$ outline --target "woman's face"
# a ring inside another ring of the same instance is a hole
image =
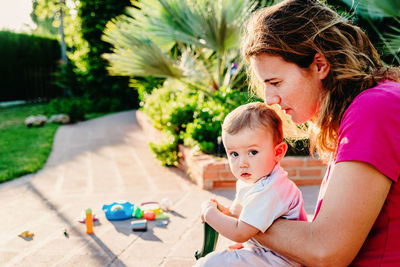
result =
[[[250,58],[250,63],[256,75],[264,84],[264,99],[267,105],[278,104],[285,113],[291,116],[294,123],[303,123],[309,120],[318,112],[323,89],[322,79],[326,77],[327,73],[323,75],[321,73],[327,65],[320,65],[316,58],[309,68],[301,68],[293,63],[285,61],[282,57],[264,53]]]

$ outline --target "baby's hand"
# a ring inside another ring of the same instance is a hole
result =
[[[210,200],[216,203],[218,208],[220,212],[224,213],[224,214],[229,216],[231,215],[229,209],[229,208],[224,206],[215,199],[212,199]]]
[[[206,214],[210,209],[215,208],[215,209],[217,208],[217,204],[216,202],[212,200],[207,200],[209,201],[204,201],[201,206],[201,222],[204,223],[205,221]]]

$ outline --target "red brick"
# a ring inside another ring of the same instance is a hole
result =
[[[321,169],[300,169],[299,171],[299,175],[302,176],[320,176],[318,177],[322,176],[322,172]]]
[[[306,160],[306,166],[326,166],[326,164],[324,164],[322,160],[318,159],[314,159],[310,158]]]
[[[320,185],[322,181],[322,179],[317,178],[315,179],[293,179],[292,181],[298,186],[305,186],[316,185]]]
[[[236,179],[232,173],[231,171],[223,171],[219,172],[219,178],[223,180],[236,180]]]
[[[286,157],[281,160],[280,164],[283,168],[292,167],[303,167],[304,165],[304,160],[303,158],[291,157]]]
[[[213,186],[215,188],[235,188],[236,184],[236,181],[214,181]]]
[[[293,177],[297,176],[297,170],[295,169],[288,169],[290,170],[286,170],[288,174],[289,177]]]
[[[216,163],[215,162],[207,164],[204,168],[206,171],[225,171],[226,168],[224,163]]]
[[[210,180],[217,180],[219,176],[219,173],[215,171],[204,171],[202,175],[203,179]]]

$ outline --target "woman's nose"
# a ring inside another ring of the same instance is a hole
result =
[[[264,90],[264,96],[265,102],[267,105],[280,104],[281,99],[280,98],[278,95],[273,92],[272,92],[269,90]]]

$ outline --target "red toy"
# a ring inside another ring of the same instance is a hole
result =
[[[156,216],[156,213],[153,211],[145,211],[143,215],[143,218],[147,220],[155,220]]]

